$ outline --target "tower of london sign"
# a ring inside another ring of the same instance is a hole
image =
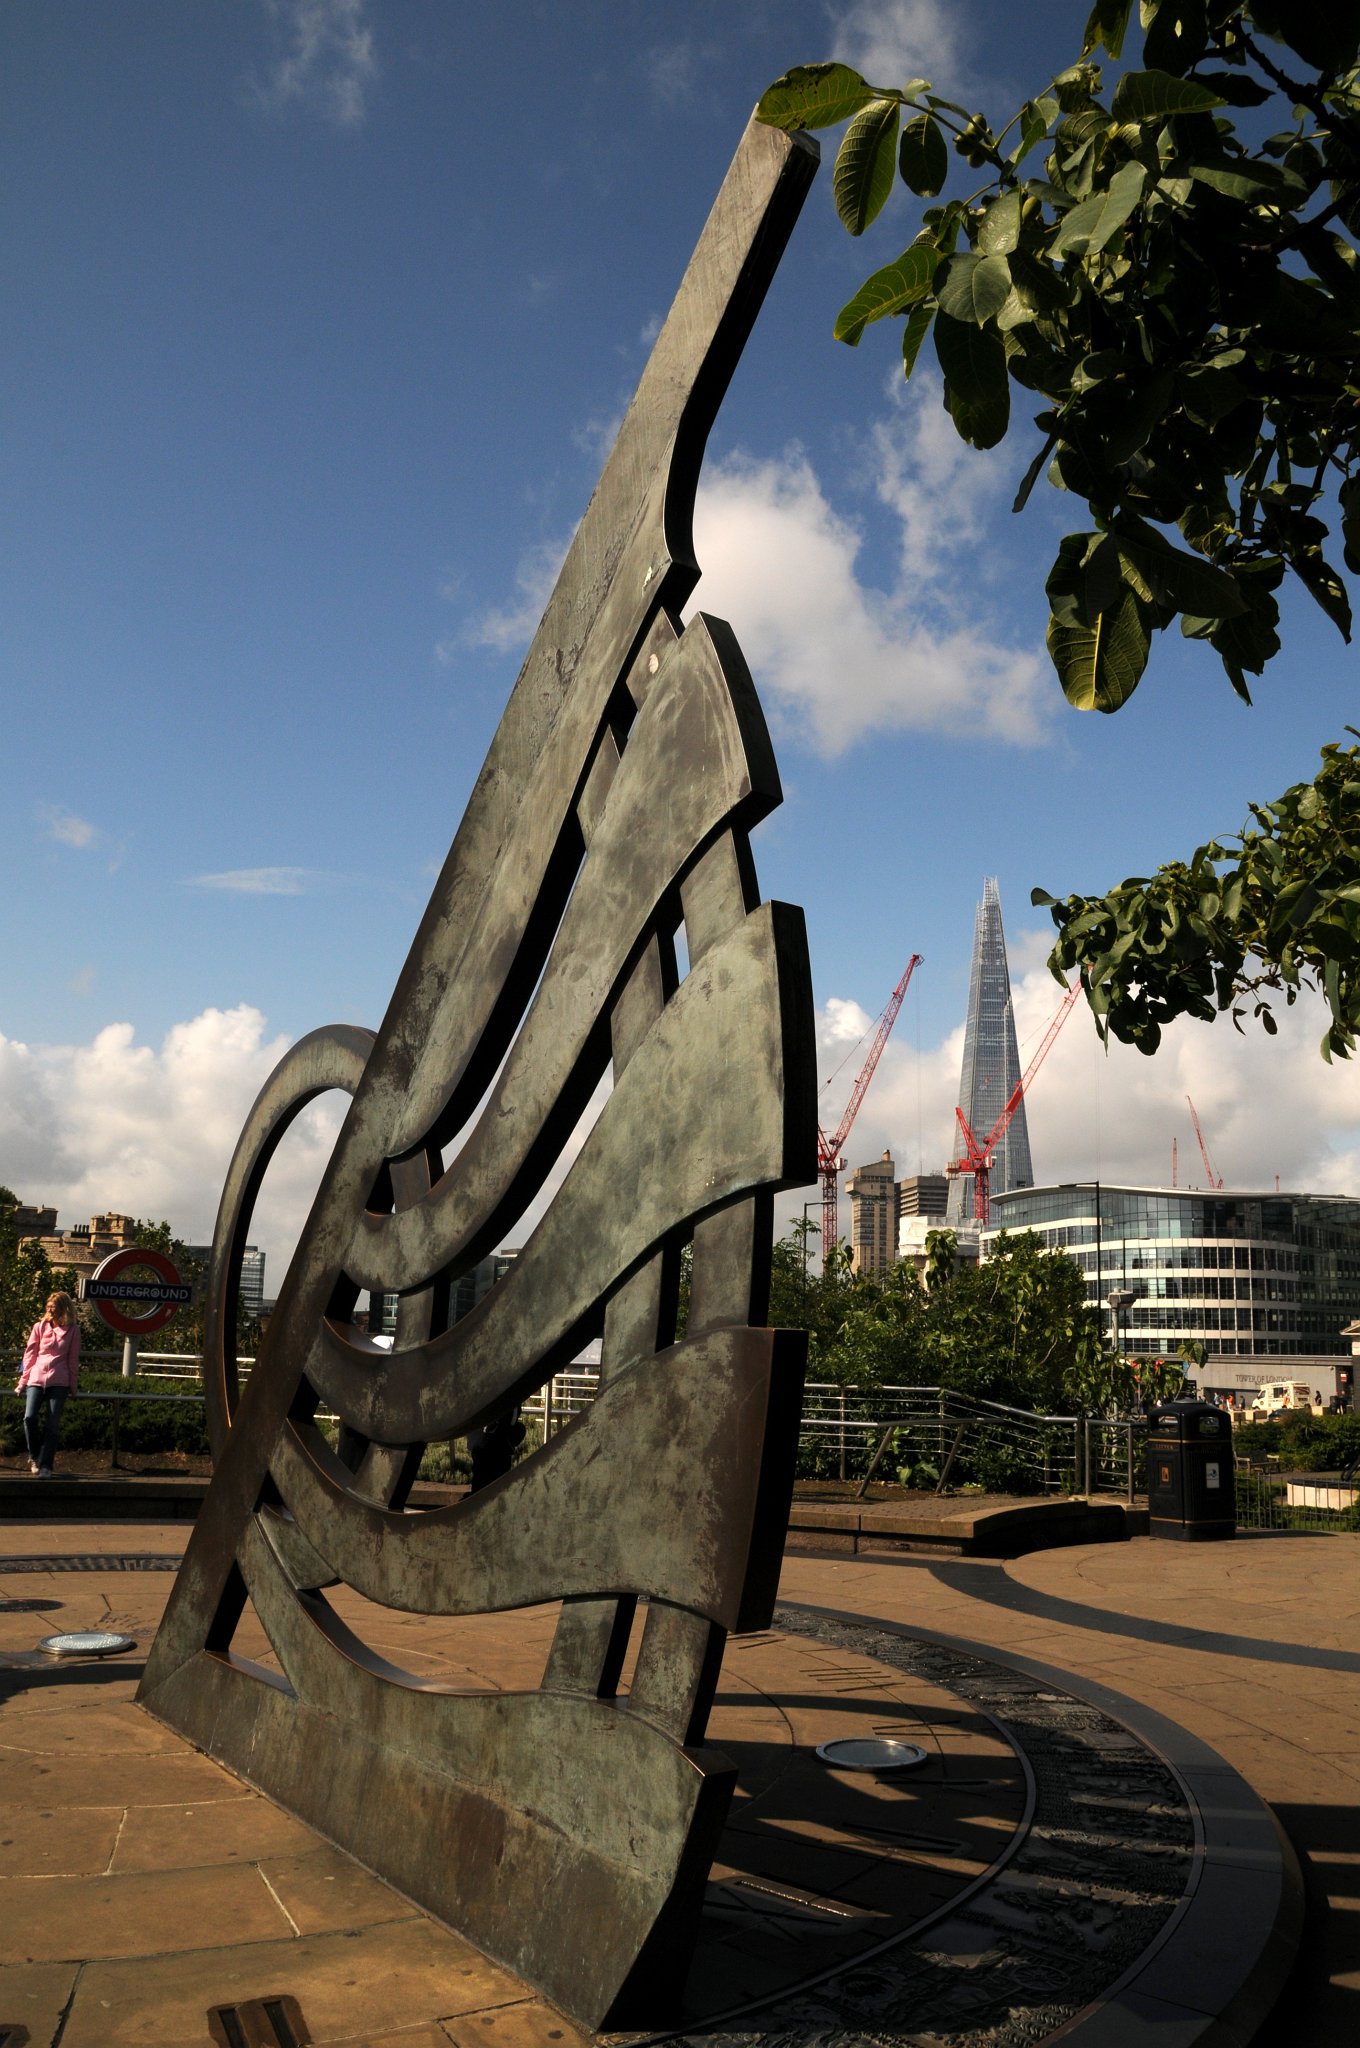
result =
[[[663,2016],[678,1991],[735,1772],[704,1736],[725,1635],[769,1622],[787,1518],[804,1360],[802,1334],[765,1329],[773,1194],[816,1173],[811,987],[801,912],[760,898],[748,835],[781,798],[769,734],[731,629],[701,613],[682,629],[681,609],[697,580],[689,523],[704,442],[816,167],[812,144],[753,124],[741,143],[551,597],[379,1031],[322,1028],[293,1046],[264,1088],[239,1142],[223,1194],[211,1262],[205,1366],[216,1468],[138,1695],[148,1709],[594,2027]],[[233,1334],[242,1256],[268,1158],[303,1103],[336,1087],[353,1098],[246,1390],[238,1392]],[[452,1693],[392,1664],[364,1641],[351,1594],[406,1614],[451,1616],[562,1602],[542,1684],[529,1692]],[[406,1501],[424,1447],[502,1416],[597,1336],[603,1343],[597,1403],[504,1477],[455,1506],[415,1512]],[[470,1315],[449,1321],[450,1286],[515,1228],[607,1074],[607,1102],[520,1257]],[[362,1292],[400,1297],[393,1349],[377,1347],[353,1320]],[[274,1649],[278,1671],[249,1663],[232,1645],[248,1603]],[[686,1320],[677,1334],[682,1252],[693,1246]],[[337,1441],[317,1425],[321,1408],[342,1418]]]

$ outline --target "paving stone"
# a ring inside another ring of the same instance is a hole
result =
[[[73,1964],[31,1965],[0,1965],[0,2024],[25,2026],[31,2048],[46,2048],[55,2038],[78,1973],[78,1966]]]
[[[189,1805],[146,1806],[129,1808],[114,1854],[112,1869],[118,1874],[258,1862],[271,1858],[312,1853],[318,1845],[313,1831],[265,1798],[236,1786],[234,1797]]]
[[[146,1756],[118,1754],[78,1755],[61,1759],[0,1757],[0,1813],[19,1807],[82,1806],[192,1804],[196,1801],[242,1797],[242,1787],[229,1773],[181,1745],[178,1751]]]
[[[352,2048],[449,2048],[451,2036],[439,2023],[432,2023],[367,2037],[364,2041],[354,2043]]]
[[[260,1859],[259,1869],[297,1930],[304,1935],[339,1931],[411,1917],[419,1910],[340,1851],[312,1838],[306,1853],[285,1858]]]
[[[59,1894],[48,1884],[17,1878],[0,1879],[0,1920],[8,1947],[17,1959],[33,1962],[147,1955],[270,1939],[292,1932],[285,1915],[256,1870],[227,1867],[208,1870],[61,1879]]]
[[[126,1811],[120,1807],[90,1807],[73,1809],[59,1806],[54,1808],[9,1808],[0,1819],[0,1877],[92,1875],[108,1871]]]
[[[583,2048],[597,2038],[583,2033],[554,2008],[535,1998],[480,2014],[448,2018],[444,2023],[445,2038],[457,2048],[546,2048],[549,2043],[556,2048]],[[375,2044],[375,2048],[386,2048],[386,2044]]]
[[[207,2048],[206,2013],[214,2006],[288,1993],[297,1999],[316,2048],[343,2042],[350,2048],[372,2036],[424,2025],[447,2016],[504,2005],[525,1994],[519,1982],[453,1935],[420,1917],[352,1934],[332,1934],[193,1951],[157,1959],[153,1975],[141,1959],[94,1962],[82,1970],[60,2048],[202,2048]]]
[[[49,1713],[0,1720],[0,1756],[20,1749],[36,1754],[62,1757],[110,1751],[126,1754],[183,1754],[183,1745],[170,1730],[152,1720],[131,1703],[106,1703],[103,1699],[82,1701],[79,1713],[64,1711],[66,1704],[59,1694],[49,1697]]]

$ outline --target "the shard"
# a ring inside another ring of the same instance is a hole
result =
[[[996,879],[987,877],[976,915],[959,1103],[979,1143],[983,1144],[1001,1115],[1021,1075],[1014,1021],[1004,932]],[[994,1154],[990,1182],[991,1195],[1034,1185],[1024,1102],[1022,1098]],[[952,1223],[970,1221],[974,1213],[973,1175],[952,1177],[947,1220]],[[956,1157],[963,1150],[957,1126],[951,1140]]]

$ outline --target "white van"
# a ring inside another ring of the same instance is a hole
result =
[[[1268,1416],[1279,1412],[1300,1410],[1311,1411],[1313,1404],[1311,1387],[1306,1382],[1288,1381],[1263,1384],[1251,1404],[1251,1414],[1258,1416]]]

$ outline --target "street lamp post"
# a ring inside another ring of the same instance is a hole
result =
[[[1123,1315],[1136,1299],[1140,1298],[1135,1291],[1125,1288],[1112,1290],[1106,1299],[1112,1312],[1113,1336],[1113,1347],[1117,1357],[1121,1348],[1120,1340]]]

